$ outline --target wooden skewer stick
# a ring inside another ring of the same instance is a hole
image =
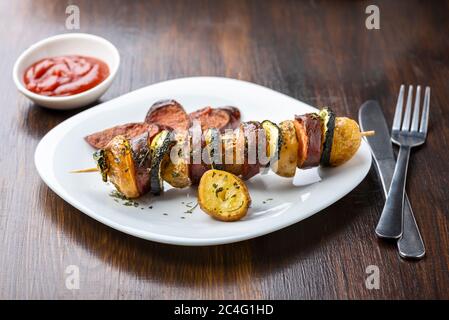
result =
[[[70,171],[70,173],[84,173],[93,172],[97,172],[99,171],[98,168],[94,167],[96,168],[89,168],[85,169],[75,170]]]
[[[369,131],[365,131],[360,133],[362,137],[363,136],[367,136],[365,137],[373,136],[375,135],[375,131],[373,130]]]

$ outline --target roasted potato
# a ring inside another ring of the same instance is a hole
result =
[[[214,218],[223,221],[235,221],[243,218],[246,214],[251,203],[251,199],[247,187],[241,179],[234,175],[224,171],[212,169],[207,171],[201,178],[198,189],[198,201],[201,209]]]
[[[188,149],[189,151],[190,146],[184,133],[180,133],[175,136],[176,141],[176,145],[170,150],[170,155],[165,157],[162,164],[162,173],[161,173],[163,180],[170,184],[172,186],[176,188],[183,188],[187,187],[191,185],[191,180],[189,176]]]
[[[279,159],[277,162],[277,166],[273,168],[276,174],[283,177],[292,177],[295,175],[297,163],[298,153],[298,141],[295,128],[293,121],[288,120],[280,123],[279,126],[282,137],[282,145],[280,151]]]
[[[118,191],[128,198],[136,198],[140,196],[137,185],[134,162],[129,141],[123,136],[118,135],[112,139],[105,148],[103,154],[105,163],[107,163],[107,177],[111,183],[115,186]]]
[[[353,120],[349,118],[345,117],[337,117],[335,121],[335,126],[332,146],[330,160],[330,166],[338,166],[344,163],[353,157],[357,151],[361,143],[361,136],[359,127],[357,123]]]

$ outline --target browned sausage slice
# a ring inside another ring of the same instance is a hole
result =
[[[259,131],[261,127],[260,123],[255,121],[241,123],[240,129],[243,133],[245,138],[245,142],[244,144],[245,148],[244,157],[244,162],[241,175],[243,180],[247,180],[258,174],[260,171],[260,167],[259,158],[257,154],[258,150],[258,139]]]
[[[322,138],[321,121],[319,115],[312,113],[297,116],[296,114],[294,123],[297,137],[298,139],[298,157],[297,164],[298,168],[304,168],[302,169],[318,166],[320,163],[322,144]]]
[[[240,110],[236,107],[232,106],[226,106],[224,107],[220,107],[219,109],[223,110],[229,113],[231,122],[229,123],[227,127],[233,129],[239,128],[241,116]]]
[[[87,142],[93,147],[99,149],[105,148],[108,143],[115,137],[119,135],[123,135],[127,139],[131,139],[142,134],[146,132],[152,137],[159,132],[159,128],[156,124],[144,123],[129,123],[112,127],[89,135],[85,137],[86,142]]]
[[[222,132],[226,129],[230,129],[237,128],[240,118],[237,119],[235,114],[230,111],[230,110],[222,108],[213,108],[209,106],[198,110],[189,114],[190,119],[192,123],[196,120],[199,121],[202,129],[204,131],[210,128],[216,128]]]
[[[148,168],[150,168],[151,162],[149,147],[152,138],[149,133],[150,132],[146,132],[136,137],[130,141],[134,164],[135,170],[137,188],[140,195],[146,194],[150,189],[150,173]]]
[[[162,100],[158,101],[151,106],[146,116],[145,121],[147,123],[154,123],[162,126],[166,128],[168,127],[172,129],[181,130],[187,130],[190,126],[190,122],[189,115],[185,111],[183,107],[176,101],[171,99],[172,100]]]

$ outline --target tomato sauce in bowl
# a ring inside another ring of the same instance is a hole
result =
[[[68,96],[77,94],[88,90],[98,85],[108,77],[110,72],[107,64],[100,60],[92,57],[73,55],[67,55],[42,59],[36,62],[26,69],[23,80],[27,89],[37,94],[48,96]]]

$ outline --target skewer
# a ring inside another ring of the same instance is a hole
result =
[[[97,172],[100,170],[96,167],[92,167],[94,168],[87,168],[83,169],[75,170],[70,171],[69,173],[86,173],[93,172]],[[361,135],[367,137],[376,135],[374,130],[369,130],[371,131],[364,131],[360,133]]]
[[[365,131],[360,133],[362,137],[363,136],[368,137],[370,136],[374,136],[375,135],[375,131],[373,130],[369,130],[371,131]]]
[[[83,173],[94,172],[98,172],[99,170],[98,168],[94,167],[95,168],[90,168],[75,170],[70,171],[69,173]]]

